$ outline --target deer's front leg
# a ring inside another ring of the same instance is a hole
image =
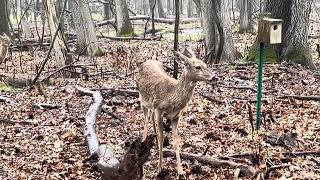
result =
[[[160,173],[162,171],[163,167],[163,119],[162,114],[160,110],[156,109],[154,113],[155,113],[155,118],[158,124],[157,138],[158,142],[159,152],[159,156],[158,169],[158,173]]]
[[[172,122],[172,130],[173,142],[173,146],[176,153],[177,165],[177,170],[179,175],[185,174],[184,173],[184,171],[181,164],[180,151],[180,138],[178,134],[178,128],[179,116],[178,116],[174,118],[173,117],[171,124]]]

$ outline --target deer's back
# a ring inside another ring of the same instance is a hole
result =
[[[164,71],[162,63],[158,61],[152,60],[148,61],[147,61],[140,66],[137,78],[137,86],[140,94],[141,102],[142,103],[147,106],[156,106],[166,99],[173,89],[178,82],[177,80],[168,76],[166,72]]]

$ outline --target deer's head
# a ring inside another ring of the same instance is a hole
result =
[[[175,51],[174,52],[179,58],[175,60],[179,63],[179,64],[184,65],[185,69],[186,77],[192,81],[209,81],[213,79],[214,75],[203,61],[202,61],[195,56],[194,52],[187,48],[185,50],[186,55],[187,54],[189,55],[187,56],[179,52]]]

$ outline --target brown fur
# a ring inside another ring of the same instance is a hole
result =
[[[137,86],[139,91],[141,104],[144,112],[145,118],[143,138],[145,139],[147,135],[149,118],[151,118],[155,129],[155,123],[154,118],[157,120],[158,128],[157,136],[159,149],[159,156],[158,173],[163,169],[162,165],[163,155],[162,151],[163,147],[163,116],[172,121],[173,137],[173,142],[176,152],[178,171],[179,174],[183,173],[179,151],[179,138],[177,128],[180,114],[191,98],[195,87],[198,81],[204,81],[213,79],[213,74],[201,60],[197,59],[192,51],[187,50],[191,57],[189,58],[179,52],[175,52],[182,60],[177,60],[180,64],[184,64],[184,68],[182,76],[179,81],[167,75],[163,68],[162,63],[152,60],[146,62],[141,65],[137,77]]]

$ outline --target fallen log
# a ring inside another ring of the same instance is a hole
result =
[[[181,157],[182,159],[191,160],[195,160],[199,162],[200,163],[209,165],[213,167],[221,168],[222,167],[236,169],[240,169],[240,173],[241,172],[245,175],[252,177],[257,175],[257,173],[254,167],[244,164],[242,164],[231,161],[224,160],[213,158],[202,156],[194,155],[196,154],[181,153]],[[164,153],[164,157],[175,157],[175,153],[176,152],[167,150],[162,153]]]
[[[29,86],[31,83],[31,79],[20,78],[12,77],[6,75],[0,74],[0,81],[6,82],[5,83],[17,88],[23,88]]]
[[[154,18],[154,22],[157,23],[175,24],[175,20],[173,19],[158,18]],[[150,21],[153,19],[149,16],[137,15],[139,16],[130,16],[130,20],[146,20]],[[187,19],[182,19],[180,20],[180,24],[185,24],[198,22],[200,20],[197,18],[185,18]],[[115,19],[110,19],[112,20],[108,20],[102,21],[96,24],[97,28],[98,27],[106,25],[111,25],[115,23]]]
[[[126,96],[139,97],[139,92],[135,90],[126,89],[120,88],[93,88],[90,90],[98,91],[96,90],[101,91],[102,91],[105,96],[114,96],[118,95],[122,96]]]
[[[38,108],[43,110],[44,109],[51,110],[55,109],[59,109],[61,107],[59,105],[53,104],[49,104],[43,103],[45,104],[35,104],[31,105],[35,108]]]
[[[130,146],[121,162],[116,158],[112,150],[105,145],[101,145],[98,140],[95,128],[96,126],[96,119],[102,108],[103,99],[101,93],[98,91],[93,91],[77,86],[76,87],[77,90],[82,93],[93,97],[94,102],[90,107],[85,117],[86,125],[84,133],[86,140],[90,157],[90,159],[96,159],[98,160],[96,164],[98,168],[102,171],[102,179],[128,180],[133,179],[142,179],[143,171],[142,165],[147,161],[150,154],[150,151],[153,146],[153,141],[156,135],[149,135],[143,143],[139,140],[134,141]]]
[[[320,101],[320,96],[304,96],[290,95],[286,95],[284,96],[280,96],[277,98],[282,99],[291,98],[299,100],[314,101]]]
[[[25,120],[20,121],[14,120],[4,119],[0,119],[0,125],[1,123],[15,125],[13,124],[28,125],[35,125],[38,123],[36,122]]]
[[[144,40],[149,41],[147,40],[152,41],[161,40],[162,36],[162,34],[158,35],[160,36],[150,37],[114,37],[99,35],[96,37],[100,38],[104,38],[118,41],[122,41],[137,40]]]

